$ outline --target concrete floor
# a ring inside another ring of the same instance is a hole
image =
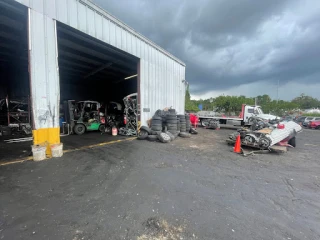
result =
[[[96,132],[88,132],[80,136],[76,135],[72,135],[66,136],[61,137],[61,141],[64,146],[64,150],[68,150],[80,148],[86,146],[93,145],[105,142],[109,142],[117,140],[125,139],[127,137],[119,136],[113,136],[109,134],[103,134]],[[4,141],[5,139],[22,137],[24,138],[28,136],[11,136],[8,138],[0,137],[0,164],[18,160],[26,158],[31,156],[31,149],[32,141],[12,143],[8,143]]]
[[[319,160],[320,132],[307,130],[298,135],[297,147],[282,155],[267,154],[244,157],[234,154],[224,140],[232,130],[215,131],[199,129],[199,134],[189,139],[178,139],[171,143],[166,144],[135,140],[122,142],[97,148],[67,153],[64,157],[41,162],[27,162],[0,167],[0,239],[118,239],[164,239],[166,232],[159,230],[159,225],[151,226],[151,220],[160,219],[171,232],[169,239],[285,239],[320,239],[320,164]]]

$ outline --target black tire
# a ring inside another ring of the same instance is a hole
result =
[[[143,129],[140,129],[140,133],[139,131],[137,139],[142,140],[144,140],[148,137],[149,133]]]
[[[157,135],[161,133],[163,131],[153,131],[152,129],[151,134],[152,135]]]
[[[163,115],[163,111],[159,109],[159,111],[158,109],[155,113],[155,116],[161,117]]]
[[[171,131],[167,131],[174,135],[178,133],[178,131],[174,130],[169,130]]]
[[[145,126],[141,126],[140,130],[143,130],[148,132],[149,135],[151,133],[151,129]]]
[[[77,135],[81,135],[85,133],[86,129],[85,125],[83,124],[76,124],[74,127],[74,133]]]
[[[149,141],[153,141],[153,142],[158,140],[158,136],[156,135],[148,135],[147,140]]]
[[[159,141],[163,143],[167,143],[171,141],[171,139],[169,135],[165,133],[160,133],[158,136]]]
[[[174,135],[170,132],[166,132],[167,136],[168,134],[172,142],[175,138]]]
[[[175,109],[170,109],[168,110],[170,114],[175,114],[176,113]]]
[[[170,119],[165,122],[168,124],[177,124],[177,120],[175,119]]]
[[[183,119],[185,118],[185,115],[177,115],[178,118]]]
[[[152,126],[151,129],[153,131],[162,131],[162,126]]]
[[[162,124],[162,120],[160,120],[152,119],[151,124],[152,125],[161,125]]]
[[[180,137],[185,138],[190,138],[191,136],[191,134],[189,133],[184,132],[180,132],[179,135]]]
[[[162,120],[162,117],[160,116],[154,116],[153,115],[152,120]]]
[[[288,145],[289,143],[292,147],[296,147],[296,137],[291,138],[288,142]]]
[[[166,119],[167,121],[170,120],[176,120],[177,118],[177,116],[175,115],[166,115]]]
[[[191,134],[198,134],[197,130],[193,128],[191,128],[190,131]]]
[[[106,128],[104,124],[100,124],[99,129],[98,130],[102,133],[104,133],[106,130]]]

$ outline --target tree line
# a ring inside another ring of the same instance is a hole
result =
[[[277,115],[291,114],[295,111],[299,111],[307,109],[320,108],[320,101],[316,98],[302,94],[290,101],[278,100],[274,100],[268,95],[260,95],[254,98],[243,96],[221,96],[214,98],[195,100],[191,99],[189,90],[188,88],[186,92],[185,107],[186,111],[191,112],[197,112],[200,110],[198,105],[202,105],[202,110],[207,111],[213,111],[224,112],[228,114],[234,113],[237,114],[241,111],[242,104],[254,105],[255,103],[260,106],[264,112]]]

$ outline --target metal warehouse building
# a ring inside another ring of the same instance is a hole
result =
[[[140,111],[140,120],[143,126],[158,108],[172,107],[176,109],[178,113],[184,113],[185,83],[185,64],[181,61],[105,11],[90,1],[84,0],[1,0],[0,7],[0,98],[7,96],[11,98],[17,98],[30,96],[31,116],[33,127],[33,135],[35,144],[47,141],[52,144],[60,142],[59,115],[59,108],[62,101],[67,99],[121,100],[125,96],[131,93],[137,92]],[[129,79],[124,78],[137,75]]]

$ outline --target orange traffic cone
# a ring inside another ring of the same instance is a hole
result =
[[[238,135],[236,141],[234,148],[234,152],[237,153],[241,153],[241,140],[240,135]]]

